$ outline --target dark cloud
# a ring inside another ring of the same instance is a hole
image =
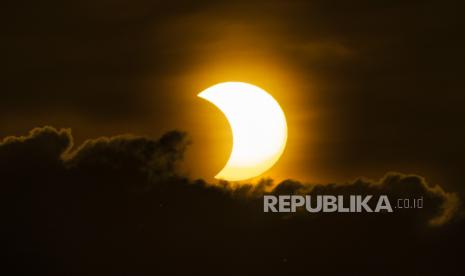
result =
[[[184,133],[176,131],[167,133],[159,139],[129,136],[92,139],[73,149],[70,130],[59,130],[46,127],[34,129],[26,137],[9,137],[0,142],[0,154],[2,237],[3,270],[10,275],[28,274],[67,275],[149,275],[160,273],[194,273],[234,275],[256,273],[273,275],[295,273],[372,275],[377,274],[409,275],[414,272],[429,276],[463,272],[460,255],[463,249],[463,222],[458,215],[458,200],[455,194],[444,191],[441,186],[429,184],[420,176],[389,173],[378,181],[360,179],[343,184],[305,184],[291,179],[278,183],[265,179],[256,184],[208,183],[202,180],[192,180],[182,175],[177,167],[189,142]],[[285,214],[263,213],[262,194],[307,194],[385,194],[393,198],[425,197],[424,209],[375,214],[311,214],[300,212],[291,215]]]

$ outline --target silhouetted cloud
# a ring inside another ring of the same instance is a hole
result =
[[[4,224],[1,238],[5,245],[1,250],[7,265],[1,268],[16,273],[42,272],[51,275],[111,275],[120,274],[143,275],[163,272],[229,274],[251,272],[274,274],[312,271],[318,274],[339,274],[360,265],[357,273],[371,275],[380,269],[388,273],[407,274],[413,272],[429,275],[455,270],[461,267],[455,261],[462,247],[458,241],[462,240],[463,221],[457,218],[458,199],[455,194],[446,192],[440,186],[429,184],[420,176],[389,173],[378,181],[361,179],[343,184],[306,184],[291,179],[275,184],[271,179],[264,179],[255,184],[209,183],[184,177],[176,168],[189,142],[185,133],[177,131],[170,132],[157,139],[127,135],[90,140],[74,149],[70,130],[45,127],[32,130],[29,135],[22,137],[9,137],[0,142],[1,214]],[[263,213],[263,194],[310,194],[314,195],[385,194],[392,198],[424,197],[424,209],[397,210],[393,213],[362,214],[312,214],[301,212],[291,214]]]
[[[292,180],[286,180],[275,185],[272,180],[263,180],[257,184],[243,184],[239,187],[231,188],[229,183],[224,183],[224,187],[229,187],[233,193],[237,193],[254,197],[259,197],[265,194],[282,195],[304,195],[308,194],[321,195],[387,195],[394,199],[418,199],[423,197],[426,202],[426,208],[419,213],[415,213],[412,218],[419,215],[424,219],[429,219],[430,224],[436,226],[446,223],[456,215],[459,207],[459,197],[454,193],[449,193],[443,190],[441,186],[428,184],[423,177],[415,175],[408,175],[392,172],[387,174],[378,181],[360,178],[355,181],[342,184],[307,184]]]

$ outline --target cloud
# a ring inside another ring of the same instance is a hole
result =
[[[455,194],[444,191],[441,186],[429,184],[420,176],[391,173],[376,181],[362,178],[343,184],[306,184],[291,179],[276,184],[270,179],[264,179],[255,184],[208,183],[203,180],[192,180],[182,175],[177,168],[189,141],[185,133],[177,131],[168,132],[158,139],[127,135],[89,140],[74,149],[70,129],[35,128],[25,137],[7,137],[0,144],[1,214],[5,226],[1,237],[5,245],[1,250],[6,256],[7,265],[2,268],[18,273],[44,272],[50,275],[74,274],[79,275],[112,275],[124,273],[143,275],[169,271],[183,273],[196,271],[219,274],[228,266],[228,273],[255,272],[274,274],[303,272],[310,269],[319,275],[332,268],[337,274],[347,270],[345,264],[363,264],[364,268],[358,274],[370,275],[383,265],[390,266],[386,271],[418,271],[426,275],[433,275],[440,269],[446,271],[457,267],[442,268],[441,262],[450,260],[460,248],[457,244],[463,225],[462,220],[457,220],[458,199]],[[263,213],[262,194],[386,194],[390,197],[425,197],[424,209],[399,211],[380,214],[285,214]],[[433,268],[415,263],[417,258],[434,259],[438,266]],[[418,249],[416,258],[406,253]],[[447,252],[437,251],[438,246],[447,247]],[[334,263],[342,268],[333,268]]]
[[[108,138],[104,137],[93,140],[88,140],[80,147],[73,152],[67,155],[64,161],[67,167],[75,169],[86,168],[90,167],[103,169],[108,168],[125,170],[129,168],[143,171],[153,176],[162,174],[171,175],[175,174],[176,163],[183,158],[185,149],[188,144],[185,133],[177,131],[173,131],[165,134],[158,140],[151,139],[143,137],[135,137],[127,135],[119,136]]]
[[[393,199],[417,199],[422,198],[426,201],[424,210],[419,213],[415,213],[412,218],[419,215],[422,219],[426,218],[431,225],[436,226],[446,223],[453,218],[457,211],[459,204],[458,196],[454,193],[445,192],[441,186],[429,184],[423,177],[415,175],[409,175],[392,172],[387,174],[378,181],[361,178],[353,182],[343,184],[321,185],[306,185],[294,183],[295,192],[300,191],[305,193],[328,194],[354,194],[387,195]],[[420,214],[426,212],[426,216]],[[291,186],[287,183],[286,186]],[[278,185],[277,189],[281,188]]]

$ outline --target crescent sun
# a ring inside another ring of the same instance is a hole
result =
[[[214,178],[232,181],[236,181],[248,179],[258,176],[262,174],[269,169],[278,161],[282,154],[286,145],[287,137],[287,125],[284,113],[277,101],[268,93],[264,90],[258,87],[247,83],[239,82],[223,82],[210,87],[198,94],[198,96],[210,102],[220,109],[226,117],[231,127],[233,139],[233,145],[231,154],[225,166]]]

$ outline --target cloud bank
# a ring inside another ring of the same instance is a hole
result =
[[[455,243],[463,223],[458,217],[459,200],[454,193],[446,192],[441,186],[428,183],[421,176],[389,173],[377,181],[362,178],[342,184],[308,184],[293,180],[274,183],[268,178],[253,184],[213,183],[186,178],[177,168],[189,143],[186,133],[175,131],[166,133],[159,139],[127,135],[89,140],[78,147],[74,146],[70,130],[44,127],[32,130],[26,137],[6,137],[0,144],[1,212],[4,223],[2,239],[6,245],[1,249],[7,264],[4,269],[18,273],[43,272],[49,275],[120,275],[126,273],[141,275],[167,271],[183,273],[198,271],[215,273],[266,272],[271,274],[306,271],[307,263],[318,273],[328,272],[341,273],[348,266],[365,264],[358,272],[367,275],[384,266],[389,271],[419,271],[431,276],[440,269],[456,269],[454,265],[444,268],[441,263],[454,262],[454,251],[461,248]],[[287,214],[263,213],[262,198],[263,194],[385,194],[394,198],[424,197],[424,208],[377,214]],[[417,264],[418,259],[434,260],[435,267]],[[414,257],[407,253],[419,249]],[[445,233],[448,237],[441,239],[437,235]],[[340,270],[333,267],[331,263],[341,265]],[[436,251],[439,247],[447,251]]]

